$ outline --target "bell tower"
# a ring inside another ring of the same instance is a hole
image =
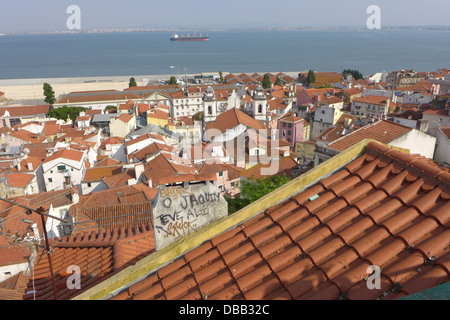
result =
[[[258,86],[255,90],[253,97],[252,107],[253,117],[257,120],[263,121],[267,120],[267,99],[265,95],[263,87],[259,84]]]
[[[215,93],[212,87],[208,86],[205,91],[205,93],[203,97],[203,102],[204,118],[205,122],[208,122],[215,121],[217,116],[217,99],[215,95]]]

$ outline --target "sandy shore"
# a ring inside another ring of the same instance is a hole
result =
[[[40,100],[44,99],[43,92],[43,83],[49,83],[55,92],[55,97],[72,92],[83,91],[106,90],[117,90],[121,91],[128,88],[129,80],[131,76],[128,77],[117,77],[75,78],[59,78],[37,79],[22,79],[0,80],[0,91],[5,92],[5,98],[9,100]],[[143,76],[135,77],[138,85],[142,85],[148,82],[154,81],[153,78],[158,78],[161,76],[152,76],[152,78]]]
[[[81,91],[110,90],[117,90],[121,91],[128,88],[129,80],[132,76],[136,79],[138,86],[145,85],[149,85],[155,83],[159,80],[169,80],[171,76],[184,76],[184,74],[177,74],[175,73],[167,75],[151,75],[129,76],[80,77],[72,78],[58,78],[36,79],[18,79],[0,80],[0,91],[5,92],[5,98],[9,100],[43,100],[43,84],[48,83],[51,85],[57,98],[61,95]],[[292,76],[298,75],[298,72],[283,72]],[[194,77],[193,73],[186,76],[190,78]],[[224,76],[229,73],[223,72]]]

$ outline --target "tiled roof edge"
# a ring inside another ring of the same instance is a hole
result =
[[[438,181],[446,185],[446,186],[450,186],[450,173],[446,172],[442,170],[437,167],[432,166],[426,163],[422,160],[394,149],[388,147],[378,143],[370,142],[366,147],[380,155],[386,156],[398,162],[403,165],[411,167],[419,173],[433,179]]]

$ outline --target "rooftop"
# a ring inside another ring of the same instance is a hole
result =
[[[266,129],[264,122],[256,120],[252,117],[241,111],[236,108],[234,108],[218,116],[215,121],[209,122],[207,125],[208,129],[216,129],[223,133],[230,129],[234,128],[240,124],[242,124],[255,130]]]
[[[338,299],[360,300],[396,299],[413,294],[449,281],[450,277],[450,205],[450,174],[430,166],[421,160],[371,141],[361,155],[329,176],[311,184],[305,189],[287,199],[266,209],[252,218],[204,242],[167,265],[159,267],[144,278],[122,290],[111,299],[118,300],[193,299],[248,300],[297,299],[333,300]],[[367,279],[372,273],[370,269],[371,264],[381,268],[380,289],[371,290],[367,286]]]
[[[357,130],[346,135],[330,144],[328,147],[337,150],[342,151],[348,148],[365,139],[374,139],[382,143],[387,143],[414,129],[389,121],[382,120],[369,125],[364,126]]]

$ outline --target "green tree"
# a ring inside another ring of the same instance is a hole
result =
[[[169,85],[176,85],[177,83],[176,77],[175,76],[171,76],[169,83]]]
[[[356,80],[363,79],[363,77],[362,73],[357,70],[347,69],[345,69],[342,73],[342,74],[345,80],[346,79],[348,75],[352,75],[352,77]]]
[[[270,75],[269,74],[265,74],[263,77],[262,84],[263,88],[266,89],[270,89],[272,87],[272,83],[270,79]]]
[[[44,101],[49,104],[52,105],[56,102],[55,93],[51,85],[47,83],[44,83],[43,88],[45,98]]]
[[[199,112],[197,113],[194,115],[193,115],[192,119],[195,121],[199,121],[203,122],[204,120],[204,114],[203,112]]]
[[[241,192],[240,197],[234,199],[229,197],[225,197],[228,203],[228,209],[229,213],[233,213],[240,210],[255,201],[275,190],[291,180],[284,174],[282,175],[278,175],[268,176],[261,179],[257,179],[253,181],[245,180],[241,183]]]
[[[105,107],[105,111],[112,110],[117,110],[117,106],[111,105],[109,105]]]
[[[76,120],[80,113],[87,110],[87,108],[79,107],[74,107],[62,106],[64,107],[56,108],[50,110],[49,115],[50,117],[61,120],[66,120],[70,118],[73,122],[74,121]]]
[[[223,72],[221,70],[219,73],[220,83],[223,84],[225,83],[225,80],[223,76]]]
[[[131,78],[130,79],[129,84],[129,88],[134,87],[138,86],[137,85],[137,83],[134,77],[133,77]]]
[[[275,85],[282,86],[283,84],[281,79],[278,75],[274,84]]]
[[[308,74],[307,81],[308,86],[311,85],[316,82],[316,79],[315,74],[313,70],[309,70]]]

